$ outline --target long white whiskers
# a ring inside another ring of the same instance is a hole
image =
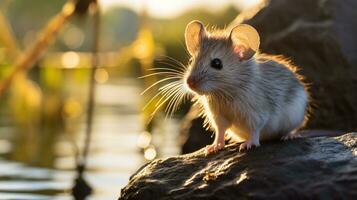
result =
[[[170,92],[169,95],[161,97],[158,103],[155,105],[156,107],[152,114],[150,115],[153,116],[157,113],[156,112],[161,108],[161,106],[169,100],[170,100],[170,99],[179,89],[180,88],[176,88],[176,89]]]
[[[154,110],[151,114],[149,120],[150,121],[161,107],[166,104],[165,110],[166,114],[165,119],[173,114],[177,109],[182,102],[188,95],[183,87],[183,78],[185,75],[187,67],[177,60],[168,56],[163,56],[166,60],[157,60],[157,62],[170,66],[169,68],[162,67],[147,69],[155,72],[150,74],[139,77],[139,78],[143,78],[160,75],[168,76],[165,78],[157,81],[144,90],[141,94],[144,94],[155,86],[156,86],[167,81],[171,83],[166,84],[159,88],[157,93],[147,102],[143,109],[145,109],[155,101]],[[174,80],[178,78],[180,80]]]
[[[157,81],[144,90],[140,95],[143,95],[144,94],[149,90],[158,84],[162,82],[174,79],[178,79],[180,77],[167,77],[169,78],[165,78],[161,80]]]
[[[153,71],[158,70],[165,70],[173,72],[176,72],[180,74],[184,74],[184,71],[178,70],[179,69],[165,68],[152,68],[147,70],[151,70]]]
[[[137,77],[140,78],[144,78],[152,76],[161,75],[166,75],[164,74],[171,76],[171,77],[173,76],[177,76],[181,74],[174,72],[156,72],[154,73],[148,74],[143,76]]]
[[[163,87],[167,87],[167,89],[165,90],[159,90],[159,92],[147,102],[143,109],[144,110],[146,109],[148,105],[150,105],[153,100],[160,95],[168,92],[170,88],[171,88],[175,86],[181,84],[177,82],[179,81],[175,81],[173,82],[168,84]]]

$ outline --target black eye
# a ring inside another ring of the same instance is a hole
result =
[[[220,59],[216,58],[212,60],[210,64],[212,65],[210,66],[216,69],[222,69],[223,65],[222,66],[222,61]]]

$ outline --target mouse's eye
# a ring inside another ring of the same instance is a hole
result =
[[[222,69],[223,65],[222,66],[222,61],[220,59],[216,58],[212,60],[211,61],[211,67],[215,68],[216,69]]]

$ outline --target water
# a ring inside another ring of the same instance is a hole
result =
[[[98,85],[97,92],[92,142],[88,159],[88,168],[85,174],[85,178],[93,188],[95,192],[87,199],[116,199],[120,194],[121,188],[126,185],[131,174],[137,170],[140,166],[147,162],[137,146],[137,138],[144,129],[140,114],[140,93],[141,89],[135,81],[128,79],[124,79],[106,84]],[[0,199],[34,199],[38,200],[45,199],[73,199],[70,193],[76,174],[74,170],[76,146],[82,149],[85,126],[83,121],[73,134],[57,134],[52,143],[45,144],[40,150],[34,150],[36,159],[45,160],[47,164],[26,159],[21,159],[21,153],[17,153],[15,157],[11,156],[19,147],[16,139],[18,135],[11,126],[0,126]],[[153,137],[157,144],[161,158],[179,153],[177,141],[178,123],[172,119],[166,121],[157,130]],[[24,148],[28,148],[33,150],[34,146],[28,147],[24,144]],[[29,151],[20,151],[25,153]]]

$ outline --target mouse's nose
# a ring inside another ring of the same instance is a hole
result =
[[[196,79],[191,76],[189,77],[188,77],[186,81],[188,86],[192,89],[195,88],[195,87],[197,83]]]

